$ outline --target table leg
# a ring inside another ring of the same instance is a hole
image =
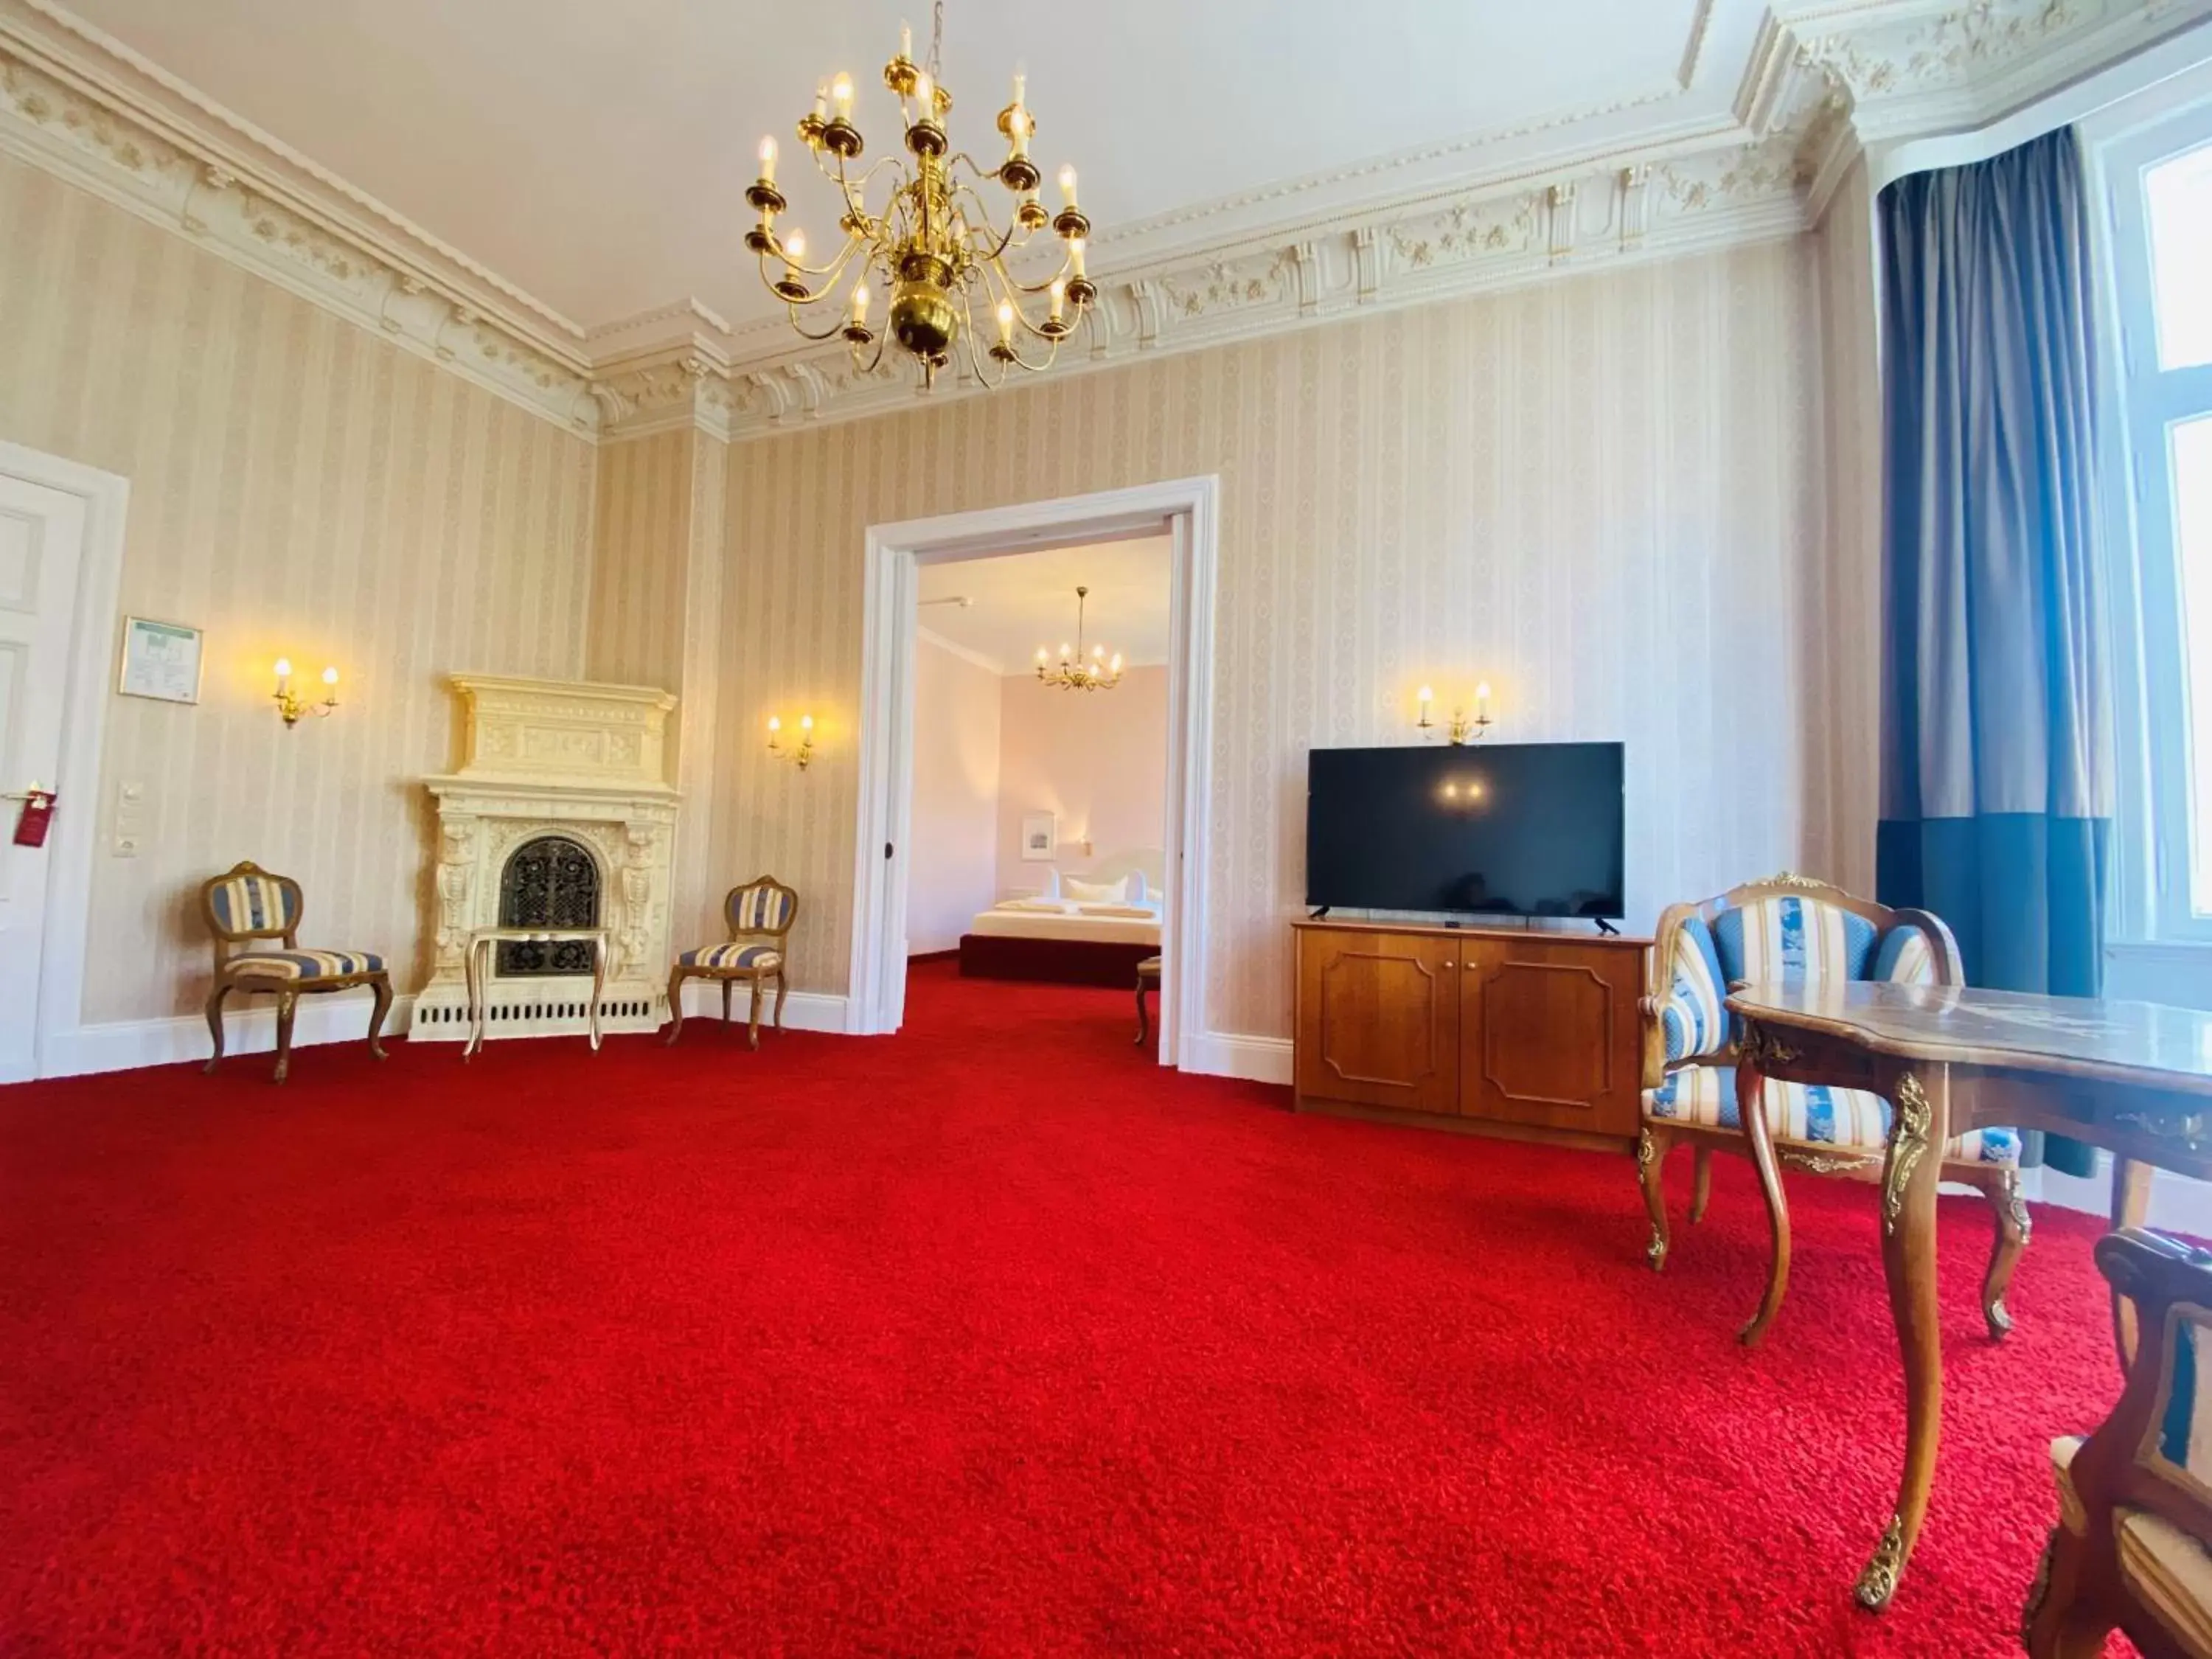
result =
[[[1936,1231],[1942,1148],[1948,1139],[1948,1067],[1931,1065],[1918,1072],[1900,1068],[1886,1079],[1883,1091],[1893,1107],[1881,1196],[1884,1264],[1891,1308],[1901,1351],[1906,1391],[1906,1448],[1896,1507],[1856,1588],[1856,1598],[1862,1606],[1875,1612],[1886,1607],[1895,1593],[1925,1516],[1940,1443],[1942,1377],[1936,1291]]]
[[[2154,1168],[2148,1164],[2116,1156],[2113,1162],[2111,1216],[2113,1231],[2142,1225],[2148,1218]],[[2137,1316],[2132,1301],[2114,1289],[2112,1293],[2113,1329],[2119,1363],[2124,1374],[2132,1367],[2137,1344]]]
[[[592,936],[592,985],[589,1013],[590,1045],[593,1052],[600,1050],[602,1041],[600,1010],[605,982],[607,955],[607,938],[603,932]]]
[[[483,975],[479,960],[479,951],[484,941],[471,938],[464,946],[465,992],[469,1018],[469,1036],[462,1055],[465,1061],[473,1057],[483,1041],[484,1015],[483,995]]]
[[[1768,1279],[1759,1310],[1740,1331],[1740,1340],[1746,1346],[1758,1345],[1776,1316],[1786,1292],[1791,1255],[1790,1231],[1786,1198],[1771,1139],[1771,1125],[1764,1109],[1764,1076],[1757,1064],[1757,1043],[1747,1032],[1736,1069],[1736,1096],[1740,1121],[1759,1178],[1770,1221],[1771,1252]]]

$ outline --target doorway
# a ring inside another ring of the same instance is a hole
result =
[[[31,1015],[0,1020],[0,1083],[76,1069],[62,1048],[80,1024],[100,742],[128,487],[121,477],[12,444],[0,443],[0,1006]],[[49,829],[36,845],[18,830],[33,791],[50,793]]]
[[[1166,814],[1163,868],[1167,902],[1160,928],[1159,1060],[1176,1066],[1190,1036],[1205,1030],[1203,955],[1207,930],[1207,799],[1203,768],[1211,750],[1212,613],[1218,538],[1218,479],[1208,477],[871,527],[867,538],[854,915],[847,1030],[863,1036],[897,1030],[905,1000],[909,860],[902,853],[911,836],[919,570],[927,565],[1165,532],[1170,550]]]

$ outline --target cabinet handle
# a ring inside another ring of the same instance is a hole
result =
[[[1452,968],[1455,965],[1451,959],[1446,959],[1442,965],[1448,969]]]

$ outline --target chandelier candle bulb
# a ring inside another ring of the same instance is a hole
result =
[[[778,148],[775,139],[772,137],[763,137],[759,147],[760,178],[763,182],[772,185],[775,181]]]
[[[930,76],[925,70],[916,76],[915,94],[916,107],[913,118],[915,125],[933,124],[936,116],[934,86]]]
[[[831,84],[831,97],[839,120],[848,119],[851,112],[854,94],[854,84],[848,75],[839,73]]]
[[[1065,208],[1073,209],[1078,206],[1077,185],[1079,174],[1072,165],[1064,165],[1059,172],[1058,179],[1063,196]]]
[[[1062,320],[1066,292],[1066,281],[1061,278],[1055,278],[1051,283],[1049,290],[1049,314],[1052,320],[1057,322]]]
[[[913,48],[912,29],[909,24],[902,21],[901,26],[901,40],[899,55],[902,59],[911,59]]]
[[[1001,301],[996,309],[996,314],[1000,343],[1005,346],[1011,343],[1013,332],[1014,308],[1010,301]]]
[[[1070,239],[1068,249],[1072,276],[1076,278],[1085,277],[1085,241],[1082,237]]]
[[[864,326],[871,297],[867,284],[864,281],[855,284],[851,299],[851,314],[853,324]]]

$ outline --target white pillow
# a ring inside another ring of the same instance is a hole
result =
[[[1093,883],[1066,876],[1060,878],[1060,890],[1063,897],[1080,902],[1098,902],[1124,904],[1132,902],[1131,877],[1126,876],[1112,883]]]

